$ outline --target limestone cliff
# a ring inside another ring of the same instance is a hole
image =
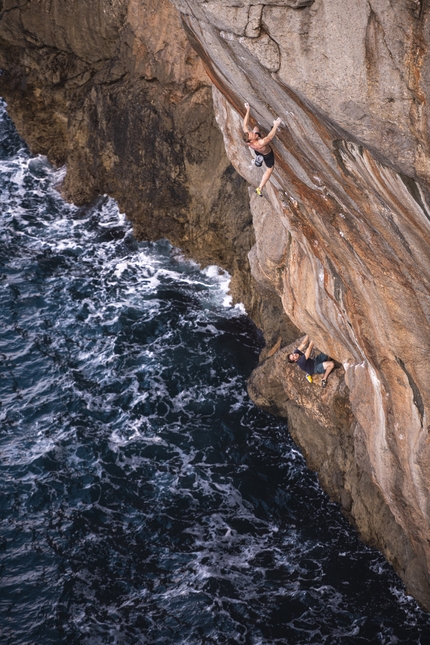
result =
[[[429,8],[419,0],[271,0],[172,0],[180,14],[188,42],[181,29],[177,12],[167,0],[99,0],[89,15],[82,0],[65,4],[59,0],[28,1],[21,7],[5,0],[0,4],[1,87],[21,132],[37,151],[45,151],[57,164],[67,161],[69,170],[64,190],[69,198],[82,202],[103,191],[115,196],[132,219],[138,236],[167,237],[203,262],[215,262],[234,272],[234,289],[272,341],[279,332],[282,348],[267,355],[250,379],[250,394],[266,409],[289,418],[291,431],[330,494],[341,503],[365,539],[381,547],[417,598],[430,609],[429,486],[430,482],[427,359],[429,347],[430,215],[429,206],[430,156],[428,132],[429,53]],[[276,168],[263,199],[251,197],[252,225],[245,185],[227,164],[213,120],[213,109],[231,162],[246,182],[256,187],[261,176],[240,136],[244,101],[249,101],[260,127],[268,129],[277,114],[285,123],[274,143]],[[311,387],[285,358],[295,327],[306,332],[341,365],[323,393],[317,382]],[[244,264],[248,250],[252,279]],[[207,74],[214,88],[213,106]],[[289,319],[279,311],[279,298]]]
[[[429,485],[430,481],[428,409],[429,285],[430,275],[428,185],[429,150],[428,131],[428,11],[425,4],[360,0],[352,6],[339,0],[249,2],[229,3],[225,15],[216,10],[217,2],[178,1],[190,39],[207,67],[215,87],[216,113],[232,163],[251,184],[257,185],[259,172],[250,165],[249,151],[240,143],[240,119],[245,99],[251,103],[260,126],[269,126],[277,114],[286,122],[275,142],[276,171],[267,192],[269,207],[254,209],[256,245],[250,255],[253,275],[277,289],[289,318],[343,365],[353,420],[341,423],[343,440],[355,458],[336,464],[339,497],[366,537],[382,547],[418,598],[429,608]],[[311,406],[302,403],[297,416],[288,404],[276,402],[276,409],[289,410],[292,431],[315,465],[325,460],[313,453],[315,443],[297,420],[306,408],[320,436],[331,428],[317,398]],[[273,380],[259,376],[264,364],[251,379],[250,392],[257,398],[273,399]],[[388,508],[385,528],[373,516],[376,498]],[[354,479],[368,478],[367,491],[357,489]],[[288,379],[285,368],[278,372],[278,383]],[[337,461],[327,445],[324,453],[329,461]],[[287,400],[295,400],[294,390],[287,386]],[[344,491],[354,492],[350,502]]]

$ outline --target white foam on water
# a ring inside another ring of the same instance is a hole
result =
[[[229,292],[230,283],[231,277],[226,271],[221,270],[218,266],[214,265],[210,265],[204,269],[204,273],[212,280],[216,280],[220,289],[224,294],[223,302],[223,306],[230,306],[231,301],[232,299],[228,292]]]
[[[126,261],[120,261],[116,266],[114,274],[117,278],[120,278],[125,270],[129,268],[129,263]]]

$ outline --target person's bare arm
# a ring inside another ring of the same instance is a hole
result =
[[[262,139],[259,140],[259,144],[264,145],[265,145],[273,139],[276,133],[276,132],[282,121],[279,117],[273,122],[273,126],[271,130],[267,136]]]
[[[309,341],[309,337],[307,334],[304,339],[300,345],[298,347],[299,350],[303,352]]]
[[[313,341],[310,341],[308,347],[305,352],[305,356],[306,360],[309,359],[310,355],[314,345]]]
[[[251,131],[249,127],[250,107],[248,103],[245,103],[246,112],[245,116],[243,120],[243,130],[245,133]]]

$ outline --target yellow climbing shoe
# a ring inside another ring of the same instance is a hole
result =
[[[306,378],[309,383],[313,383],[313,380],[311,375],[309,373],[308,375],[307,373]]]
[[[256,192],[260,197],[264,196],[262,194],[262,189],[261,191],[260,187],[258,187],[256,188]]]

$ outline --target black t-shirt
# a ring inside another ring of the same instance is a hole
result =
[[[302,351],[297,348],[296,348],[293,353],[296,353],[300,355],[300,357],[297,362],[297,364],[302,370],[311,375],[314,374],[315,360],[310,358],[306,359],[305,355]]]

